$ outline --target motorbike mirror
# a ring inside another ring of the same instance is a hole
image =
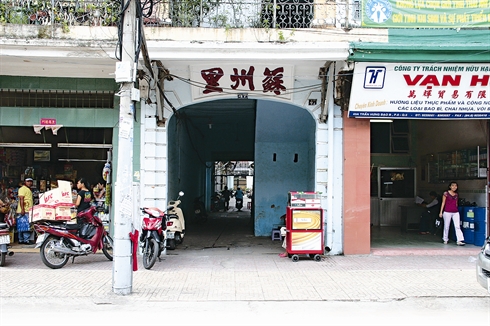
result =
[[[184,192],[182,191],[180,191],[179,194],[180,197],[184,196]]]

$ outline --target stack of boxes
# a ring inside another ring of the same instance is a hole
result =
[[[39,205],[35,205],[32,209],[30,217],[31,217],[31,222],[35,222],[41,220],[47,220],[70,221],[72,218],[71,210],[73,206],[72,192],[71,191],[70,182],[61,180],[58,180],[58,187],[42,194],[39,199]]]

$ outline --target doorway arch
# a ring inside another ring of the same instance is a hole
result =
[[[212,192],[212,170],[216,161],[254,161],[254,206],[252,210],[253,232],[255,236],[269,236],[274,225],[282,224],[280,218],[286,211],[288,191],[311,191],[315,184],[315,144],[316,124],[310,112],[300,107],[287,103],[269,100],[235,99],[225,99],[193,104],[180,109],[170,119],[168,125],[168,198],[172,198],[181,190],[185,191],[187,199],[182,205],[186,214],[192,214],[192,203],[194,198],[204,195],[207,200]]]

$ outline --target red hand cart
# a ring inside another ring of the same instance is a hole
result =
[[[315,192],[289,192],[288,197],[288,203],[286,215],[286,251],[293,262],[299,261],[299,255],[303,254],[308,256],[316,261],[320,261],[321,257],[324,253],[323,211],[320,201],[320,194]]]

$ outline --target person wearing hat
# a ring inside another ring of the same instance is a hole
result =
[[[26,178],[23,186],[19,188],[18,193],[17,218],[16,224],[17,228],[19,244],[33,244],[34,242],[30,241],[31,234],[29,220],[29,211],[33,205],[33,198],[31,188],[33,184],[33,178]]]

